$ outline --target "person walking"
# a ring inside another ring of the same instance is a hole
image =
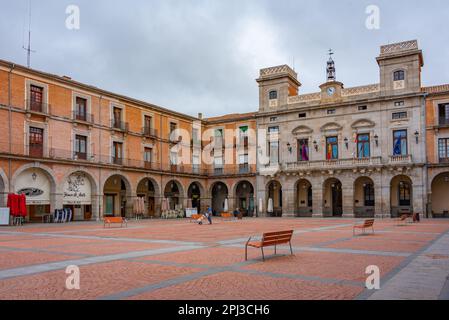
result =
[[[211,223],[212,225],[212,211],[211,207],[208,206],[206,213],[206,217],[208,220],[210,225]]]

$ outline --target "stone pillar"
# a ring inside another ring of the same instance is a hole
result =
[[[295,215],[295,193],[294,186],[291,182],[290,179],[285,181],[283,184],[282,191],[282,216],[285,217],[294,217]]]
[[[389,181],[387,182],[388,179],[382,179],[381,192],[381,216],[385,218],[387,218],[391,217],[391,186]]]
[[[343,217],[348,218],[354,218],[354,183],[353,181],[349,181],[343,180],[342,182],[342,186],[343,208]]]
[[[322,218],[323,216],[323,204],[324,206],[323,199],[323,180],[324,179],[321,178],[312,180],[312,199],[313,213],[312,217],[317,217]]]
[[[381,182],[377,183],[376,181],[374,186],[375,192],[375,217],[378,218],[382,218],[383,216],[383,206],[382,187]]]
[[[266,217],[267,215],[267,203],[268,199],[266,199],[265,178],[266,177],[262,176],[258,175],[256,178],[256,192],[255,190],[256,200],[255,198],[256,203],[255,204],[257,208],[257,216],[260,217]],[[262,199],[262,202],[263,206],[261,210],[259,207],[259,199]]]

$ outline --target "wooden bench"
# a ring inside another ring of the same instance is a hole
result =
[[[412,214],[403,214],[398,220],[397,218],[398,225],[403,225],[406,223],[413,223],[420,222],[420,218],[419,213],[414,213]]]
[[[202,217],[204,216],[201,214],[192,214],[190,218],[189,222],[198,222],[196,221]]]
[[[234,220],[234,215],[231,213],[221,213],[221,218],[222,216],[223,220],[227,220],[230,221]]]
[[[120,224],[122,228],[124,223],[127,228],[127,221],[125,218],[121,217],[105,217],[104,220],[104,228],[105,228],[107,224],[110,228],[111,226],[111,224]]]
[[[362,229],[362,234],[365,234],[365,229],[370,228],[372,229],[372,233],[374,234],[374,225],[375,219],[367,219],[369,220],[365,220],[363,224],[355,225],[354,224],[353,231],[353,235],[355,235],[355,230],[358,229]]]
[[[245,260],[247,260],[247,250],[248,246],[256,248],[260,248],[262,253],[263,261],[265,261],[264,252],[263,248],[265,247],[274,246],[274,253],[276,254],[277,245],[289,243],[291,255],[293,254],[291,243],[291,239],[293,234],[293,230],[289,230],[287,231],[281,231],[277,232],[263,233],[262,240],[258,241],[251,241],[252,236],[248,240],[245,246]]]

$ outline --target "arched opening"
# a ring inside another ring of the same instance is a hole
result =
[[[331,178],[326,180],[324,184],[323,205],[323,216],[332,217],[341,217],[343,214],[343,204],[342,185],[341,181],[335,178]]]
[[[95,196],[97,192],[95,183],[92,177],[88,174],[81,171],[80,171],[69,174],[65,179],[62,192],[63,194],[63,209],[69,209],[73,212],[72,219],[74,221],[88,221],[92,219],[93,215],[93,208],[97,203]]]
[[[157,185],[152,179],[146,178],[141,180],[138,185],[136,194],[138,198],[143,198],[144,202],[144,216],[150,218],[156,217],[160,215],[156,208],[157,199],[158,195]]]
[[[272,181],[268,184],[267,191],[267,202],[266,206],[268,215],[275,217],[281,217],[282,215],[282,205],[283,207],[282,198],[282,185],[277,181]]]
[[[313,212],[312,187],[311,183],[305,179],[301,179],[296,183],[295,196],[295,215],[298,217],[312,217]]]
[[[54,204],[54,196],[56,192],[56,185],[52,176],[46,171],[40,168],[28,168],[18,174],[15,180],[14,187],[14,192],[18,194],[25,194],[26,198],[27,214],[26,220],[33,222],[43,222],[43,216],[51,214],[51,205]]]
[[[431,211],[433,217],[449,217],[449,172],[445,172],[438,175],[433,179],[431,186]]]
[[[196,182],[193,182],[189,187],[188,191],[188,195],[189,203],[188,207],[192,208],[196,208],[198,213],[202,212],[201,211],[201,189],[202,189],[200,184]]]
[[[225,211],[225,204],[228,199],[228,189],[226,185],[224,183],[220,182],[216,182],[212,187],[211,191],[212,201],[212,211],[214,215],[218,215],[223,212]],[[227,208],[229,211],[229,207]],[[228,205],[229,206],[229,202]]]
[[[241,181],[237,184],[235,193],[236,205],[235,207],[239,209],[243,216],[253,216],[255,208],[254,193],[254,187],[250,182],[246,181]]]
[[[166,198],[168,203],[168,210],[177,210],[182,208],[182,201],[183,197],[182,186],[179,182],[175,180],[170,180],[166,185],[164,191],[164,198]]]
[[[5,184],[2,177],[0,175],[0,207],[4,207],[6,206],[5,197],[6,196],[5,189]]]
[[[355,180],[354,185],[354,214],[356,218],[370,218],[375,216],[375,198],[374,183],[371,178],[367,177],[360,177]]]
[[[118,216],[125,217],[130,214],[131,214],[131,210],[130,206],[132,205],[130,197],[131,195],[131,188],[129,183],[126,178],[120,175],[113,175],[107,179],[104,185],[103,190],[104,197],[103,204],[103,216]]]
[[[409,176],[401,175],[394,177],[391,181],[390,193],[391,209],[391,217],[398,217],[404,214],[409,214],[413,213],[413,192],[412,181]]]

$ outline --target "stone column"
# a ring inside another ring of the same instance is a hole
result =
[[[321,176],[320,178],[314,179],[311,180],[312,186],[312,199],[313,213],[312,217],[316,217],[321,218],[323,217],[323,204],[324,206],[323,199],[323,179]]]
[[[355,182],[344,179],[342,182],[342,186],[343,208],[343,217],[348,218],[354,218],[354,183]]]
[[[294,217],[295,215],[295,195],[294,184],[292,183],[292,179],[288,178],[290,179],[285,179],[282,188],[282,200],[283,204],[282,209],[282,216],[285,217]]]
[[[256,185],[255,196],[256,194],[255,204],[257,208],[257,216],[260,217],[266,217],[267,215],[267,201],[266,196],[265,181],[265,177],[261,176],[257,176],[256,179]],[[262,205],[263,203],[262,211],[259,207],[259,199],[262,199]]]

